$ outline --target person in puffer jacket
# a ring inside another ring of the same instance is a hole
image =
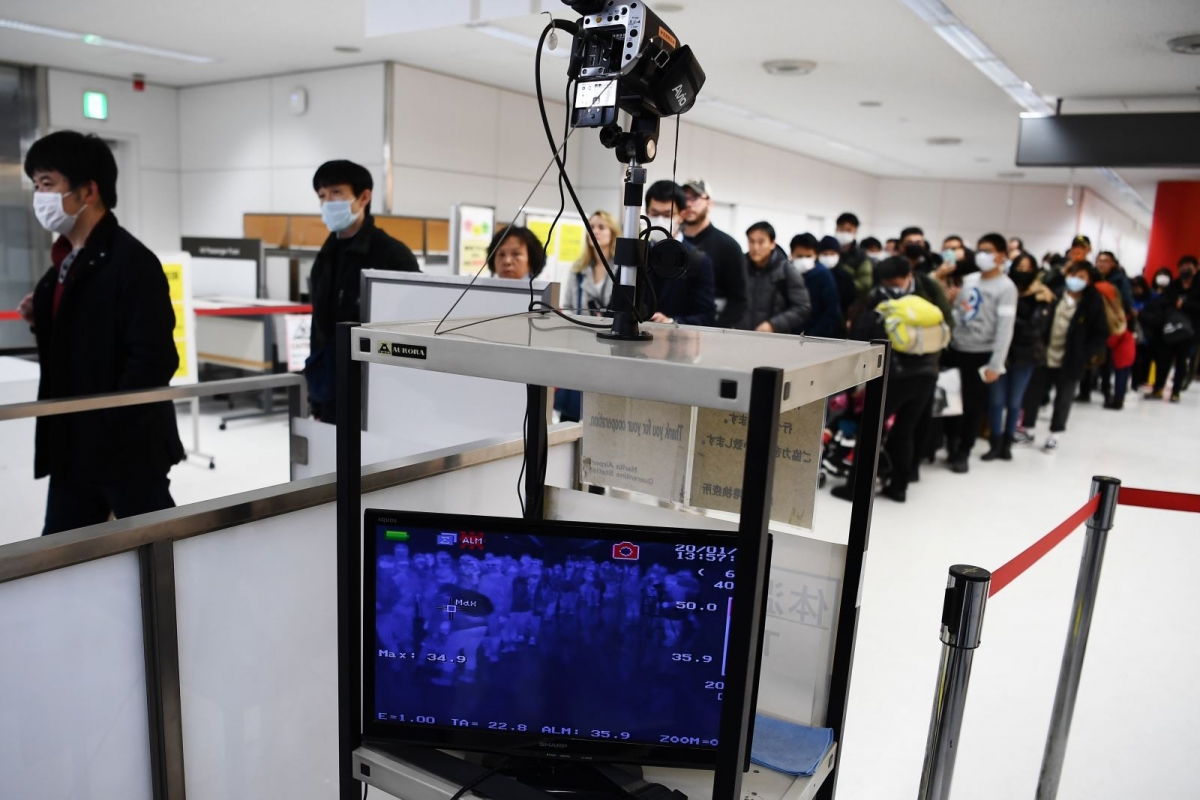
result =
[[[776,245],[775,229],[768,222],[757,222],[746,231],[749,248],[747,256],[747,309],[737,329],[763,332],[793,333],[802,329],[812,312],[812,305],[802,276],[781,248]]]

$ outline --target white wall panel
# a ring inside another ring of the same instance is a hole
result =
[[[401,166],[397,165],[394,169],[395,189],[393,199],[393,210],[395,214],[448,218],[451,206],[457,203],[464,202],[495,206],[497,202],[497,180],[492,177]]]
[[[151,249],[161,251],[177,251],[180,247],[181,193],[181,175],[175,171],[142,169],[141,174],[142,190],[139,194],[142,241]]]
[[[265,169],[185,172],[181,176],[182,214],[182,235],[241,238],[243,231],[243,213],[271,212],[271,172]]]
[[[1007,233],[1003,228],[1008,219],[1011,188],[1006,184],[986,183],[946,182],[944,190],[942,204],[942,212],[939,224],[945,235],[952,233],[974,239],[986,233],[998,231],[1007,237]]]
[[[110,135],[135,138],[139,141],[140,164],[143,168],[175,170],[179,169],[179,147],[177,90],[165,87],[147,86],[144,92],[134,92],[131,82],[52,69],[48,73],[49,114],[51,129],[70,129],[96,133],[101,136]],[[108,96],[108,120],[93,120],[83,117],[83,95],[85,91],[100,91]]]
[[[271,110],[270,158],[272,168],[308,168],[312,171],[327,160],[345,159],[366,165],[382,163],[385,105],[382,101],[384,94],[384,64],[370,65],[272,78],[270,82]],[[299,116],[291,112],[289,95],[297,88],[305,89],[308,97],[307,111]]]
[[[496,175],[499,164],[498,137],[500,90],[466,81],[397,65],[394,69],[395,113],[395,132],[393,157],[396,164],[480,175]]]
[[[152,798],[138,556],[128,553],[0,585],[0,744],[0,798],[54,798],[64,800],[148,800]]]
[[[268,78],[183,89],[180,93],[180,131],[181,151],[180,168],[185,171],[206,170],[265,169],[271,167],[271,82]]]

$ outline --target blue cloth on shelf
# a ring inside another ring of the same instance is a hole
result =
[[[812,728],[762,715],[756,715],[753,736],[751,759],[754,763],[791,776],[810,776],[814,774],[833,741],[833,730],[828,728]]]

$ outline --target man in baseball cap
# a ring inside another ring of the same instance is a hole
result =
[[[745,312],[747,303],[746,292],[745,258],[740,244],[732,237],[716,228],[711,222],[710,211],[712,207],[711,188],[704,179],[691,179],[683,184],[687,202],[683,212],[683,232],[688,243],[708,256],[713,263],[718,314],[717,325],[724,328],[731,328],[740,321]]]

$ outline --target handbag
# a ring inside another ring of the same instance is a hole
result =
[[[963,401],[961,379],[961,372],[957,369],[950,369],[939,372],[933,400],[932,417],[941,418],[959,416],[963,415]]]
[[[1195,336],[1195,330],[1191,317],[1181,310],[1176,309],[1169,312],[1162,331],[1163,341],[1169,344],[1177,344],[1192,340]]]

